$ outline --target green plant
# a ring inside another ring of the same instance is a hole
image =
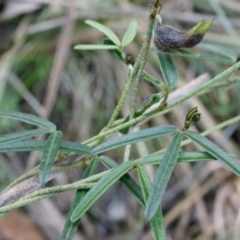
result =
[[[31,151],[36,150],[44,152],[39,166],[14,181],[2,194],[0,213],[5,214],[11,210],[70,189],[77,189],[76,195],[68,216],[63,233],[62,239],[71,239],[76,231],[81,217],[107,189],[119,179],[145,208],[145,216],[150,223],[154,239],[166,239],[165,229],[160,204],[164,193],[176,163],[186,161],[196,161],[219,160],[240,177],[240,165],[234,158],[202,135],[189,131],[188,128],[200,119],[200,115],[195,108],[188,113],[182,131],[173,125],[159,126],[133,132],[134,125],[144,120],[167,113],[174,107],[195,95],[200,94],[216,84],[223,78],[230,75],[240,66],[240,62],[238,62],[209,81],[184,94],[171,102],[167,102],[170,94],[177,86],[178,77],[172,54],[183,55],[189,57],[200,58],[199,54],[180,49],[178,47],[188,47],[190,43],[197,34],[205,34],[211,24],[203,25],[203,20],[189,31],[186,39],[180,45],[171,45],[166,48],[158,48],[166,52],[157,51],[159,63],[165,82],[164,84],[147,73],[144,69],[152,37],[161,21],[157,15],[162,6],[161,1],[153,1],[146,38],[136,60],[126,54],[125,48],[134,38],[137,32],[137,22],[133,20],[121,41],[111,30],[99,23],[89,20],[85,22],[98,29],[107,36],[102,45],[79,45],[74,48],[78,50],[108,50],[114,56],[127,64],[129,75],[124,90],[114,111],[109,121],[100,133],[82,143],[63,141],[61,132],[56,130],[56,126],[49,121],[27,114],[15,112],[1,111],[0,116],[21,121],[41,128],[5,135],[0,138],[0,152],[7,152]],[[21,183],[32,176],[39,175],[39,182],[43,188],[50,177],[51,172],[63,171],[87,165],[83,178],[77,182],[61,186],[45,188],[26,195],[20,198],[15,196],[15,202],[8,204],[8,198],[4,199],[4,193]],[[131,145],[137,142],[157,138],[169,134],[174,134],[172,140],[167,148],[140,159],[130,160]],[[136,101],[140,82],[142,78],[163,90],[159,93],[152,95],[144,107],[136,110]],[[125,151],[122,164],[118,165],[111,159],[101,154],[125,145]],[[132,85],[134,89],[132,96],[130,115],[124,119],[116,120]],[[199,144],[206,152],[181,152],[181,146],[187,142],[182,141],[184,136]],[[157,164],[158,167],[152,184],[144,168],[144,164]],[[84,154],[84,159],[80,158],[70,165],[53,165],[63,163],[66,158],[75,154]],[[47,141],[25,141],[24,139],[46,133],[50,133]],[[108,142],[103,143],[104,139],[118,131],[122,131],[125,135]],[[140,184],[136,183],[127,172],[137,169]],[[215,127],[217,129],[239,120],[240,115]],[[99,161],[109,169],[100,173],[97,173]],[[235,61],[234,56],[225,51],[225,56],[230,61]],[[215,48],[210,46],[212,53]],[[206,29],[198,29],[203,26]]]

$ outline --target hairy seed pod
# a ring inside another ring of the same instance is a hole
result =
[[[187,41],[186,36],[184,32],[181,32],[174,28],[168,25],[162,26],[159,25],[156,29],[154,41],[156,47],[160,50],[168,52],[170,49],[174,49],[182,47],[185,43]]]
[[[189,30],[186,32],[182,32],[170,26],[166,25],[164,26],[159,24],[156,28],[154,41],[155,45],[158,50],[167,52],[171,52],[172,49],[185,48],[191,48],[199,44],[208,30],[213,22],[214,19],[211,20],[205,23],[205,21],[203,20],[199,22]]]

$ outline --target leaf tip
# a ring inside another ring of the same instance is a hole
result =
[[[75,215],[74,211],[70,218],[70,220],[72,223],[76,222],[79,218],[75,216]]]

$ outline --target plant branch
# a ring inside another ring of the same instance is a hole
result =
[[[159,1],[157,1],[155,2],[155,6],[153,9],[149,19],[149,23],[148,25],[146,37],[142,48],[138,58],[139,58],[140,62],[140,66],[139,66],[135,82],[133,94],[131,102],[130,119],[129,117],[130,122],[134,117],[136,106],[137,97],[139,90],[141,80],[143,71],[147,60],[147,56],[148,54],[149,48],[151,41],[152,35],[155,19],[155,17],[159,9]],[[124,158],[124,162],[128,161],[130,153],[131,145],[127,145],[125,149]],[[133,130],[131,126],[130,131],[130,132]],[[154,11],[154,16],[153,14]]]
[[[61,166],[53,166],[51,169],[51,173],[56,173],[71,170],[80,167],[88,165],[88,162],[90,161],[79,161],[82,160],[82,155],[80,158],[79,156],[75,163]],[[26,174],[22,175],[9,184],[4,190],[5,191],[6,191],[11,188],[18,183],[23,181],[29,178],[38,174],[39,172],[39,165],[35,167],[28,172]],[[63,164],[66,162],[68,162],[68,159],[64,159],[64,161],[61,161],[61,164]],[[59,164],[58,162],[57,164]],[[56,162],[55,163],[56,165]]]
[[[33,191],[34,187],[38,182],[38,178],[36,177],[31,178],[24,181],[20,183],[8,191],[4,192],[0,195],[0,206],[2,206],[10,203],[16,201],[21,198],[25,195],[24,200],[24,202],[21,206],[28,204],[30,201],[26,201],[25,199],[30,197],[35,198],[38,200],[40,200],[41,195],[52,194],[51,196],[61,191],[65,191],[71,189],[76,189],[80,186],[92,186],[90,185],[85,185],[98,180],[109,172],[111,170],[106,170],[108,171],[105,171],[90,177],[71,184],[60,186],[62,188],[56,187],[49,188],[47,189],[43,189],[33,193],[27,195],[30,191]],[[202,136],[206,136],[213,132],[223,128],[236,122],[240,121],[240,115],[239,115],[235,117],[215,126],[215,127],[201,133]],[[164,153],[167,149],[162,149],[161,151],[155,152],[148,156],[155,155]],[[186,140],[181,143],[181,146],[184,146],[192,142],[191,140]],[[6,208],[0,208],[0,213],[11,210],[12,208],[8,204],[9,210],[6,210]],[[16,206],[17,209],[19,202],[15,202],[16,205],[10,205],[12,206]],[[135,162],[137,163],[140,160],[136,158]],[[36,198],[39,197],[39,199]]]
[[[69,190],[76,189],[88,189],[94,186],[94,183],[88,183],[84,184],[74,183],[75,184],[70,184],[48,188],[43,189],[35,192],[26,196],[14,203],[0,208],[0,214],[6,212],[7,212],[13,209],[18,208],[42,199],[45,198],[52,196],[57,193]]]
[[[29,193],[30,193],[39,189],[41,189],[41,186],[39,182],[38,176],[34,176],[21,182],[9,189],[5,191],[0,194],[0,206],[4,206],[13,202],[15,202],[21,198],[26,196],[27,197]],[[67,188],[72,189],[77,189],[79,185],[80,186],[83,186],[80,184],[85,184],[97,181],[98,180],[103,176],[107,174],[110,170],[106,170],[106,171],[96,174],[95,175],[78,181],[71,184],[64,185],[59,187]],[[58,188],[52,187],[53,188],[48,188],[47,193],[51,192],[58,191]],[[51,173],[50,177],[48,178],[52,179],[56,174]],[[43,194],[46,188],[45,189],[39,190],[40,191],[44,190]]]

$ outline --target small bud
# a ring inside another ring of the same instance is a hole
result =
[[[167,25],[163,26],[159,24],[156,29],[154,41],[156,48],[163,51],[167,52],[171,52],[172,49],[185,48],[191,48],[195,46],[200,43],[208,29],[209,29],[214,19],[212,19],[212,20],[204,24],[204,20],[201,21],[193,27],[193,28],[186,32],[182,32],[172,27]]]
[[[133,56],[132,55],[128,53],[125,58],[125,61],[127,65],[130,65],[134,66],[135,61]]]
[[[201,117],[201,115],[199,112],[198,114],[198,110],[196,106],[195,108],[191,109],[188,113],[186,117],[186,119],[184,123],[184,127],[183,130],[187,130],[188,129],[193,125],[199,121]]]

